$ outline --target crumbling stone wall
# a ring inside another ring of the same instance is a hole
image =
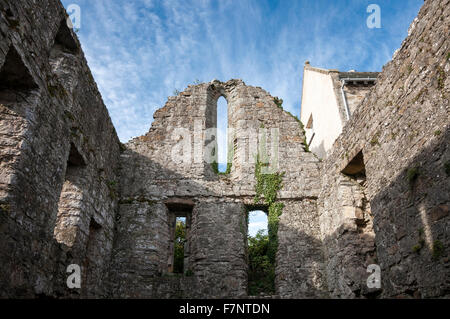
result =
[[[119,156],[119,141],[86,62],[75,34],[67,27],[65,11],[59,1],[9,1],[1,0],[0,5],[0,165],[0,213],[0,297],[66,296],[70,295],[101,296],[105,293],[102,281],[107,269],[112,246],[115,213],[117,202],[114,187],[117,178],[115,172]],[[83,290],[69,292],[66,286],[66,267],[71,264],[79,264],[82,268]]]
[[[278,294],[284,297],[312,297],[323,293],[321,284],[322,250],[318,240],[308,243],[308,239],[319,236],[315,203],[318,193],[319,162],[313,155],[304,151],[304,135],[302,127],[296,118],[277,107],[272,96],[260,88],[248,86],[240,80],[231,80],[225,83],[217,81],[191,86],[175,97],[170,97],[166,105],[155,113],[155,119],[149,132],[144,136],[130,141],[121,157],[120,205],[117,242],[114,250],[115,260],[114,272],[118,279],[110,280],[117,283],[112,293],[116,296],[144,295],[155,297],[243,297],[247,295],[247,262],[246,258],[247,208],[254,204],[255,188],[255,161],[259,145],[266,144],[264,148],[271,159],[278,153],[278,159],[269,162],[274,171],[285,172],[278,198],[286,204],[280,222],[276,285]],[[170,205],[192,205],[188,266],[193,276],[175,279],[168,272],[169,242],[174,239],[169,237],[168,214]],[[215,145],[215,130],[217,118],[217,99],[223,95],[228,102],[230,137],[233,141],[233,160],[230,173],[226,175],[216,173],[206,159]],[[294,249],[290,247],[294,243],[304,242],[305,247]],[[298,287],[298,282],[308,282],[307,286]],[[184,290],[186,281],[190,282],[189,290]],[[172,288],[179,287],[169,293],[164,287]],[[179,162],[172,155],[182,155]],[[309,281],[309,275],[319,279]],[[207,128],[214,128],[209,134]]]
[[[448,251],[449,243],[449,144],[449,111],[450,81],[448,75],[450,69],[448,36],[450,11],[449,0],[426,1],[417,18],[410,27],[409,35],[391,61],[383,68],[376,85],[361,103],[335,143],[332,151],[323,164],[322,175],[322,188],[319,198],[319,217],[327,260],[326,273],[328,287],[333,297],[354,297],[379,293],[384,297],[448,297],[449,291]],[[368,276],[366,266],[373,263],[381,266],[382,291],[367,291],[365,283]],[[352,160],[361,154],[366,181],[361,184],[345,174],[351,168]],[[363,199],[369,201],[371,207],[365,211]]]
[[[276,105],[278,101],[261,88],[249,86],[240,80],[218,81],[191,86],[177,96],[169,98],[165,106],[156,112],[150,132],[122,146],[119,141],[75,35],[66,25],[64,7],[56,0],[39,1],[39,6],[32,0],[14,1],[0,0],[0,268],[0,297],[44,297],[235,298],[247,296],[247,210],[254,207],[256,155],[264,153],[272,160],[262,165],[270,172],[284,172],[282,185],[276,201],[284,206],[279,222],[275,286],[277,295],[284,298],[354,297],[448,297],[449,184],[449,42],[448,38],[450,9],[449,0],[426,1],[401,48],[379,76],[377,84],[357,108],[325,161],[321,164],[314,155],[306,151],[303,128],[299,121]],[[224,95],[228,103],[232,166],[229,174],[217,174],[210,163],[216,155],[217,99]],[[170,273],[173,219],[182,212],[188,216],[189,224],[185,275],[176,277]],[[82,290],[68,290],[66,268],[70,263],[82,266]],[[381,265],[382,289],[366,289],[368,264]]]

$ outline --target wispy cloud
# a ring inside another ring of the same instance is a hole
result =
[[[265,212],[261,211],[254,211],[249,213],[249,218],[248,233],[249,235],[254,237],[257,233],[260,230],[264,230],[267,234],[267,230],[268,222],[267,215]]]
[[[247,84],[263,87],[273,95],[285,99],[284,108],[295,114],[300,114],[301,80],[304,61],[309,59],[314,66],[340,69],[379,70],[391,57],[407,33],[408,27],[423,2],[419,0],[410,0],[406,9],[403,3],[386,0],[378,1],[382,11],[382,29],[370,30],[365,25],[367,14],[365,10],[370,1],[296,1],[228,0],[224,1],[194,0],[138,0],[134,1],[86,0],[63,0],[64,5],[75,3],[82,8],[82,21],[80,39],[88,61],[121,140],[125,141],[148,132],[154,111],[163,106],[167,98],[176,89],[182,90],[197,79],[206,82],[215,78],[225,81],[231,78],[242,78]]]

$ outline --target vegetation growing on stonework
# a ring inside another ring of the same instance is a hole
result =
[[[110,198],[114,200],[117,198],[117,182],[115,181],[108,181],[107,186],[108,186]]]
[[[263,168],[269,165],[266,161],[261,162],[259,154],[256,159],[255,170],[256,185],[255,188],[256,193],[255,198],[255,204],[260,203],[262,199],[266,205],[270,206],[275,203],[277,196],[277,192],[281,189],[282,179],[285,173],[278,173],[266,174],[262,172]]]
[[[440,67],[438,67],[438,85],[440,89],[444,89],[445,87],[445,83],[446,75],[444,70]]]
[[[215,160],[211,165],[212,168],[214,172],[218,175],[227,175],[231,173],[232,163],[230,162],[227,163],[227,168],[225,172],[221,172],[220,173],[218,164]]]
[[[183,274],[184,270],[184,245],[186,237],[186,227],[185,222],[181,220],[177,220],[176,225],[175,233],[174,250],[174,267],[173,272],[176,273]]]
[[[2,212],[9,213],[10,211],[10,205],[7,203],[1,203],[0,201],[0,212]]]
[[[275,275],[276,253],[278,246],[278,232],[279,218],[282,213],[284,205],[277,201],[277,194],[282,186],[282,179],[285,173],[271,173],[267,174],[263,172],[263,168],[268,166],[268,161],[265,160],[261,161],[258,153],[256,160],[255,171],[256,184],[255,189],[256,194],[254,200],[254,204],[262,204],[268,208],[268,236],[258,232],[255,238],[249,237],[249,295],[256,295],[262,293],[271,294],[275,293],[275,286],[274,281]]]
[[[421,249],[425,246],[425,239],[423,238],[424,232],[424,230],[423,229],[419,229],[418,234],[419,232],[419,239],[417,244],[412,247],[412,251],[416,253],[419,253]]]
[[[271,294],[275,293],[274,285],[275,269],[274,264],[270,259],[268,255],[269,245],[269,236],[263,232],[265,230],[259,230],[255,237],[248,236],[249,273],[248,277],[249,285],[249,295],[258,295],[262,293],[267,294]]]
[[[433,242],[432,255],[433,260],[436,260],[440,258],[444,251],[444,247],[441,241],[437,240]]]
[[[379,137],[380,137],[380,133],[378,131],[372,138],[370,142],[370,145],[373,147],[377,145],[380,146]]]
[[[214,173],[219,174],[220,174],[218,165],[217,161],[214,160],[212,164],[211,162],[211,167],[214,172]]]
[[[277,97],[274,97],[273,102],[274,100],[274,102],[277,106],[278,107],[282,109],[283,100]]]
[[[274,102],[277,106],[278,107],[284,111],[292,117],[298,122],[303,133],[304,139],[302,143],[306,152],[310,152],[309,146],[306,139],[306,134],[304,129],[304,125],[299,118],[288,111],[284,110],[282,104],[283,104],[283,100],[277,97],[274,97]]]
[[[415,168],[410,168],[407,172],[407,179],[411,186],[415,183],[418,178],[420,174],[420,171],[418,167],[413,167]]]

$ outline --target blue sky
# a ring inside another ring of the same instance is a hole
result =
[[[131,138],[145,134],[150,128],[154,112],[165,104],[167,97],[197,81],[208,82],[214,79],[225,81],[234,78],[243,79],[248,85],[259,86],[284,100],[284,108],[299,117],[303,66],[307,59],[313,66],[343,70],[381,71],[383,65],[388,62],[405,37],[410,24],[423,4],[423,0],[283,0],[279,1],[267,0],[134,0],[62,0],[66,8],[71,4],[77,4],[81,9],[81,24],[78,34],[87,59],[121,141],[126,142]],[[368,29],[366,22],[369,15],[366,10],[372,2],[381,8],[381,29]],[[225,123],[219,126],[219,162],[226,163]],[[250,221],[249,230],[251,235],[268,223],[260,213]],[[219,117],[226,120],[226,106],[222,106]],[[221,164],[222,172],[226,164]]]
[[[248,234],[253,237],[254,237],[260,229],[265,230],[265,234],[267,234],[267,226],[268,222],[267,215],[265,212],[261,211],[251,211],[253,212],[249,212],[249,219]]]
[[[215,78],[224,81],[233,78],[242,78],[248,85],[261,86],[273,95],[283,98],[285,109],[298,116],[300,109],[302,71],[305,60],[309,60],[313,66],[329,68],[377,71],[387,62],[406,36],[408,28],[424,0],[327,0],[284,0],[280,1],[264,0],[134,0],[63,0],[63,5],[78,4],[81,9],[81,26],[78,34],[88,61],[121,140],[125,142],[133,137],[143,135],[149,130],[155,110],[163,106],[175,89],[182,90],[197,80],[208,82]],[[370,3],[377,3],[381,9],[382,29],[369,29],[366,25],[367,14],[366,9]]]

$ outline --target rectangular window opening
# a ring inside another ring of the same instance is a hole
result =
[[[186,217],[176,217],[175,235],[174,244],[174,254],[173,273],[184,274],[185,243],[186,239]]]
[[[362,204],[354,207],[354,212],[355,222],[358,228],[358,232],[364,232],[364,230],[368,224],[372,219],[371,212],[370,203],[366,196],[366,190],[367,184],[365,164],[364,159],[363,152],[359,151],[341,172],[343,174],[349,177],[353,180],[354,184],[359,186],[360,193],[362,197],[360,203]]]
[[[248,230],[247,238],[248,282],[248,292],[249,296],[267,296],[275,294],[275,259],[277,247],[276,235],[271,233],[270,225],[268,215],[268,206],[247,206]]]
[[[168,209],[169,233],[170,238],[169,243],[169,248],[168,271],[170,273],[184,275],[189,275],[192,271],[189,264],[190,250],[190,238],[191,220],[193,205],[177,204],[167,204]]]

